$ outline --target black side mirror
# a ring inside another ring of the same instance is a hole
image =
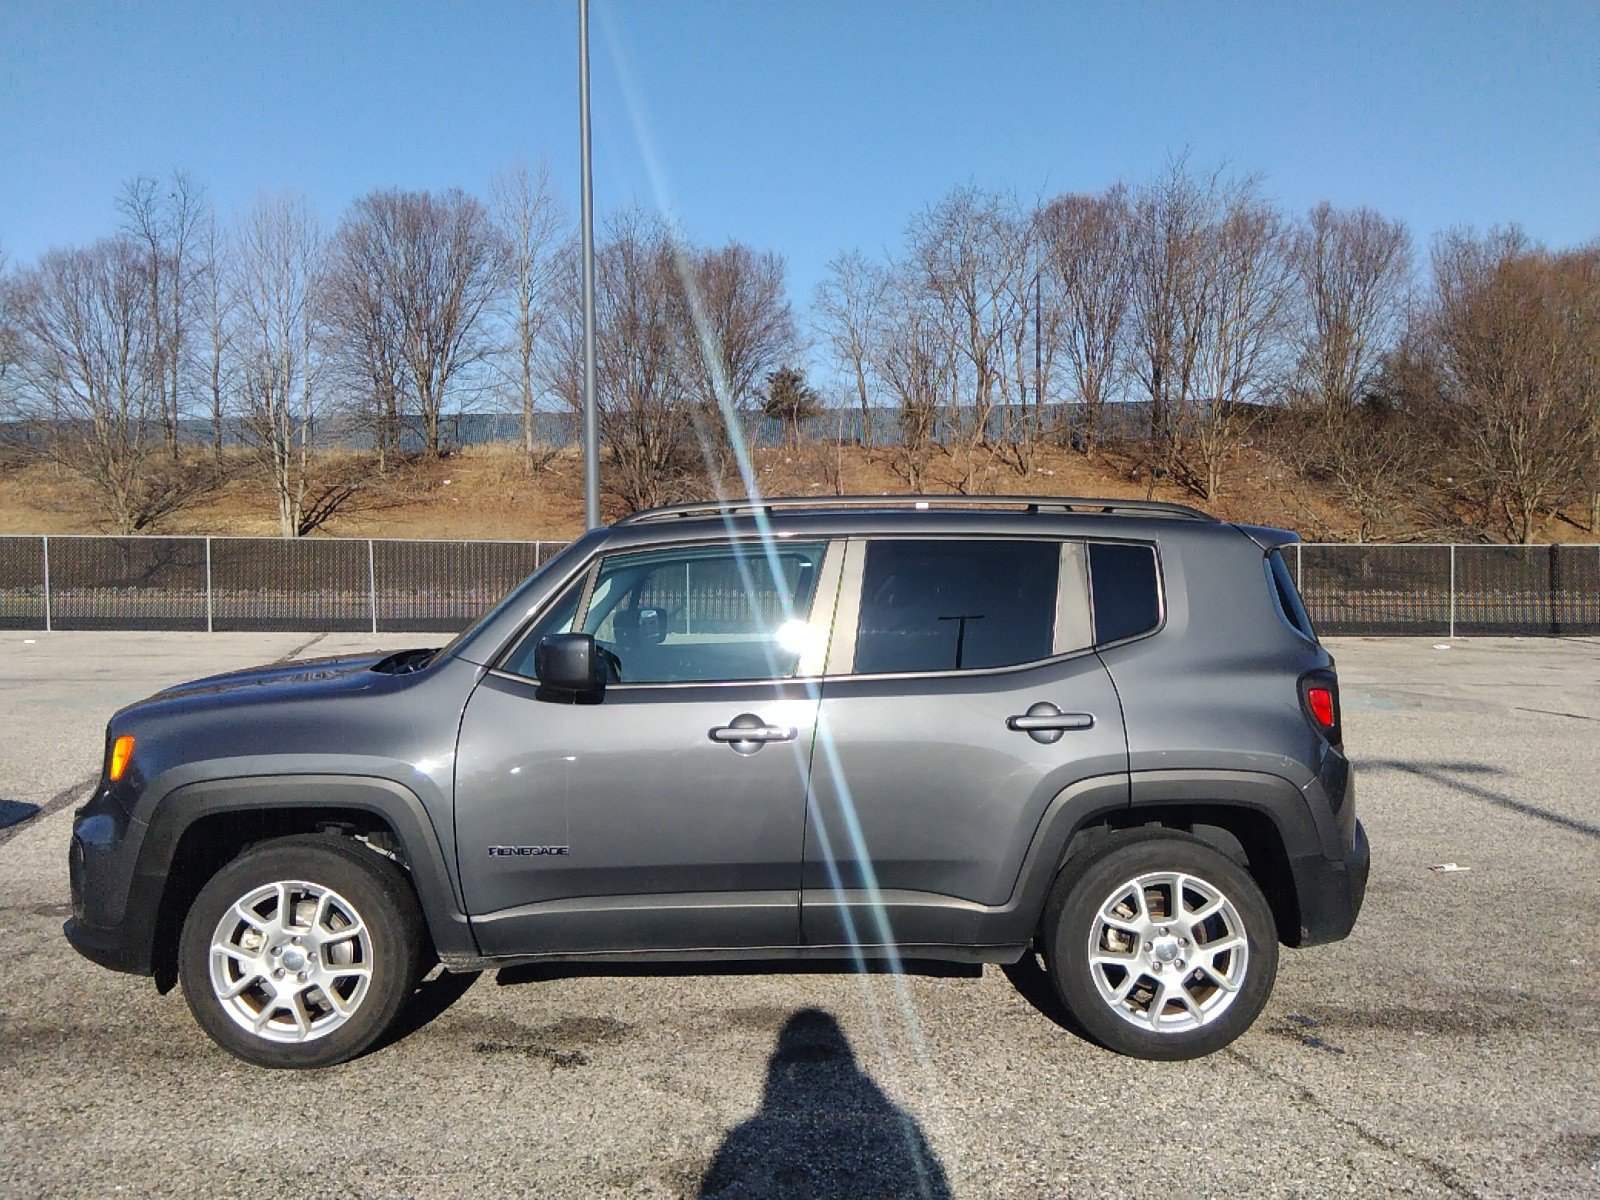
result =
[[[546,635],[540,638],[535,650],[535,671],[542,693],[549,693],[548,698],[574,703],[598,693],[603,683],[600,667],[601,662],[593,635],[578,633]]]

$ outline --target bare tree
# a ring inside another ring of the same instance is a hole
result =
[[[237,365],[243,429],[274,494],[282,537],[297,537],[309,531],[320,517],[324,495],[313,491],[318,415],[327,407],[319,379],[323,366],[317,290],[324,263],[324,241],[315,218],[302,198],[286,195],[260,199],[239,230],[235,321],[230,343]]]
[[[16,281],[13,297],[18,343],[17,363],[25,410],[39,428],[34,446],[85,485],[102,516],[114,531],[125,534],[147,530],[199,498],[209,483],[209,473],[199,473],[161,453],[158,430],[163,400],[151,362],[157,352],[143,249],[127,237],[104,239],[84,249],[52,251]]]
[[[964,478],[958,486],[964,491],[973,490],[976,480],[976,450],[987,441],[996,405],[1005,400],[1008,383],[1005,354],[1011,329],[1027,315],[1018,278],[1029,273],[1027,239],[1018,237],[1015,200],[1001,194],[965,188],[955,191],[914,220],[909,231],[910,261],[960,367],[959,390],[952,389],[949,419],[952,432],[966,442]]]
[[[659,221],[634,209],[614,216],[596,255],[597,400],[600,438],[609,460],[608,488],[632,511],[683,497],[694,489],[698,465],[694,442],[694,415],[679,372],[678,287],[670,234]],[[544,374],[549,388],[566,403],[575,418],[582,412],[583,392],[580,259],[575,244],[564,248],[557,298],[545,345]]]
[[[701,250],[672,235],[670,239],[675,277],[673,321],[682,383],[691,398],[704,465],[714,489],[744,488],[731,478],[736,474],[734,443],[744,437],[742,416],[758,408],[761,381],[795,353],[797,341],[795,322],[785,294],[783,258],[775,254],[760,254],[740,242],[731,242],[717,249]]]
[[[16,413],[16,368],[21,354],[21,335],[18,326],[19,318],[16,287],[8,272],[9,258],[3,246],[0,246],[0,416]]]
[[[508,343],[502,355],[503,371],[521,415],[525,473],[531,474],[536,466],[535,408],[539,397],[539,345],[549,318],[558,260],[555,252],[565,220],[550,180],[547,164],[541,164],[535,172],[522,165],[497,177],[491,186],[494,215],[507,248],[507,285],[502,303]]]
[[[1290,255],[1291,233],[1281,216],[1247,184],[1231,191],[1206,235],[1203,263],[1205,304],[1197,310],[1199,351],[1195,358],[1194,402],[1186,409],[1178,461],[1186,483],[1208,501],[1220,495],[1223,467],[1249,423],[1249,406],[1259,403],[1264,385],[1282,376],[1282,356],[1289,328],[1294,279]]]
[[[208,209],[197,239],[199,258],[195,281],[196,313],[203,340],[203,389],[209,402],[214,469],[220,474],[222,469],[225,416],[231,404],[235,364],[231,343],[234,313],[232,266],[232,247],[226,233],[219,228],[214,209]]]
[[[372,192],[353,203],[339,230],[341,279],[352,261],[369,274],[363,290],[393,309],[367,337],[398,336],[398,355],[421,428],[425,450],[433,456],[443,452],[442,414],[466,377],[492,353],[493,345],[485,315],[503,280],[505,246],[484,205],[456,188],[440,194],[394,190]],[[359,244],[365,251],[360,257],[342,252],[347,243]]]
[[[1600,276],[1595,254],[1555,255],[1534,245],[1516,228],[1479,235],[1461,231],[1440,237],[1433,254],[1434,290],[1429,326],[1438,357],[1446,412],[1451,418],[1461,464],[1457,472],[1487,516],[1511,541],[1532,541],[1540,519],[1580,495],[1597,453],[1595,409],[1600,403],[1595,345],[1600,338],[1600,306],[1595,302]]]
[[[197,274],[194,246],[205,220],[204,189],[183,171],[174,171],[166,185],[149,176],[139,176],[126,183],[118,202],[125,233],[137,243],[143,254],[152,345],[149,364],[160,403],[160,417],[171,457],[178,458],[178,433],[182,412],[182,390],[193,287]]]
[[[1369,209],[1335,210],[1325,201],[1314,208],[1295,239],[1294,258],[1301,294],[1303,324],[1299,339],[1296,393],[1327,414],[1350,409],[1370,390],[1388,352],[1395,346],[1404,326],[1412,266],[1410,237],[1403,222],[1390,220]]]
[[[952,344],[938,312],[929,301],[915,272],[904,268],[894,274],[884,294],[885,314],[880,337],[875,340],[875,373],[884,380],[896,402],[899,431],[896,466],[914,493],[924,488],[936,437],[940,412],[959,386],[959,370]]]
[[[1205,266],[1208,230],[1215,211],[1219,182],[1216,175],[1200,181],[1189,175],[1185,161],[1177,160],[1158,180],[1140,189],[1134,204],[1130,246],[1132,277],[1128,330],[1130,367],[1147,400],[1147,486],[1153,488],[1156,476],[1168,473],[1174,465],[1183,414],[1192,402],[1209,298]]]
[[[349,408],[357,426],[370,433],[379,475],[387,475],[400,445],[402,412],[409,381],[406,356],[407,334],[399,294],[392,281],[393,265],[404,253],[395,241],[393,224],[387,221],[347,215],[337,228],[329,246],[322,300],[328,328],[332,367],[351,400]]]
[[[880,382],[873,369],[889,281],[887,271],[853,251],[836,256],[827,266],[828,274],[816,289],[812,310],[837,367],[848,377],[860,415],[860,442],[869,451],[874,445],[873,417]]]
[[[1077,400],[1076,443],[1085,453],[1093,453],[1104,424],[1105,405],[1115,391],[1123,366],[1123,332],[1132,282],[1131,218],[1127,193],[1121,185],[1095,196],[1068,195],[1057,198],[1040,211],[1039,222],[1045,269],[1050,280],[1053,306],[1060,315],[1055,330]]]

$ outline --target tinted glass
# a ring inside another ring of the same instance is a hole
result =
[[[1314,631],[1291,574],[1279,551],[1275,549],[1268,555],[1269,570],[1281,609],[1285,618],[1295,629],[1306,637],[1315,640]]]
[[[1107,543],[1091,543],[1089,549],[1096,644],[1104,644],[1148,632],[1160,623],[1159,585],[1154,550],[1147,546]]]
[[[539,619],[501,665],[504,670],[531,678],[537,678],[535,667],[535,649],[540,638],[549,634],[570,632],[587,575],[580,575]]]
[[[1048,658],[1052,652],[1060,547],[1056,542],[942,541],[878,541],[867,546],[854,668],[860,674],[933,671],[1007,666]]]
[[[823,543],[785,544],[772,556],[760,545],[670,550],[608,557],[602,562],[582,628],[620,659],[622,682],[688,682],[792,678],[812,633],[807,623],[825,547]]]

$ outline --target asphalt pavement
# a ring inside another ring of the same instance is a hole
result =
[[[1346,737],[1375,860],[1365,913],[1348,942],[1284,954],[1275,995],[1254,1030],[1220,1054],[1194,1063],[1152,1064],[1115,1057],[1064,1031],[1036,978],[1017,986],[999,969],[890,976],[816,969],[524,970],[430,980],[395,1041],[355,1062],[315,1073],[260,1072],[229,1057],[198,1032],[180,996],[82,961],[59,934],[69,908],[65,853],[72,811],[99,767],[105,718],[117,707],[175,681],[275,659],[436,642],[399,635],[0,633],[0,1196],[892,1196],[1600,1196],[1600,641],[1330,639],[1342,677]]]

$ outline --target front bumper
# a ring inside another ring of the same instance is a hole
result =
[[[138,974],[152,974],[152,950],[163,879],[139,872],[136,860],[141,825],[130,821],[107,787],[102,787],[77,811],[67,854],[73,916],[62,927],[69,943],[89,960],[115,970]]]
[[[64,923],[63,932],[70,944],[87,959],[101,966],[117,971],[148,976],[153,972],[150,956],[151,939],[147,930],[142,937],[134,934],[125,926],[108,929],[89,925],[74,917]]]
[[[1315,855],[1292,859],[1290,864],[1298,903],[1300,934],[1298,946],[1310,946],[1341,940],[1351,932],[1363,904],[1370,871],[1370,845],[1363,826],[1356,820],[1353,832],[1353,844],[1349,855],[1342,861]]]

